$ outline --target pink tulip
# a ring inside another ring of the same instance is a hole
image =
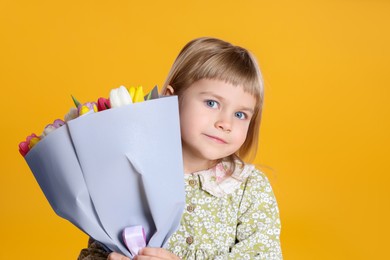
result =
[[[53,126],[56,128],[58,128],[66,124],[65,123],[64,121],[60,119],[57,119],[53,122]]]
[[[90,113],[98,112],[97,106],[96,102],[88,102],[81,105],[79,105],[78,109],[80,117],[81,116]]]

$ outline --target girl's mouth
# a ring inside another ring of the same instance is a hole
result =
[[[204,134],[205,136],[214,141],[217,143],[224,144],[228,143],[223,139],[215,136]]]

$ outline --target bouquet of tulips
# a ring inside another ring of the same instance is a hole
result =
[[[157,86],[144,98],[143,86],[134,87],[130,87],[128,90],[125,86],[121,86],[118,88],[111,90],[110,95],[108,99],[102,97],[96,102],[89,102],[82,104],[75,98],[72,96],[73,101],[76,107],[71,108],[69,112],[64,116],[64,120],[60,119],[56,119],[52,124],[48,124],[44,129],[41,135],[39,137],[34,133],[27,137],[25,141],[21,142],[19,145],[19,151],[23,157],[42,139],[50,133],[56,129],[62,126],[67,122],[80,116],[86,115],[92,113],[94,113],[108,109],[145,101],[146,100],[157,98]]]
[[[142,87],[127,88],[123,86],[111,91],[108,99],[100,98],[95,102],[81,103],[73,98],[76,107],[71,109],[63,119],[58,119],[45,127],[41,135],[32,134],[19,144],[19,149],[54,211],[60,216],[68,220],[90,236],[105,245],[111,250],[121,252],[130,257],[136,254],[138,248],[147,245],[157,247],[164,246],[168,238],[178,227],[185,202],[180,130],[177,97],[158,97],[156,87],[145,97]]]

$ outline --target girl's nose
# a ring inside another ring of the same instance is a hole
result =
[[[215,123],[215,126],[216,128],[225,132],[231,132],[232,125],[231,124],[230,120],[225,117],[223,117],[219,118]]]

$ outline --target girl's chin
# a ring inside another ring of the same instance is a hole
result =
[[[230,155],[212,155],[208,154],[197,158],[197,156],[183,156],[184,168],[186,173],[191,173],[212,168],[224,158]]]

